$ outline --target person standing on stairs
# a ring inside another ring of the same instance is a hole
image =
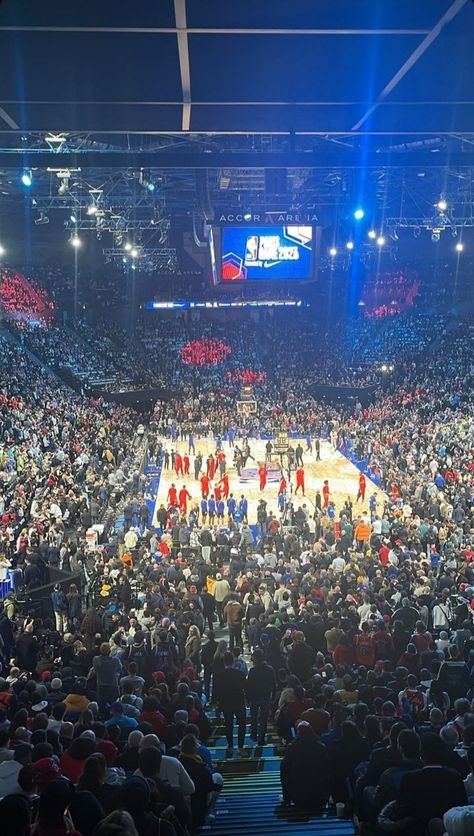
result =
[[[233,751],[233,725],[235,716],[238,727],[238,751],[239,755],[245,755],[244,746],[246,726],[246,710],[245,695],[246,679],[242,672],[233,667],[234,657],[232,652],[228,651],[224,654],[224,670],[219,674],[217,698],[224,717],[227,748],[226,757],[232,757]]]
[[[248,673],[246,687],[246,694],[249,702],[251,726],[250,737],[260,746],[264,746],[271,701],[275,698],[276,684],[275,669],[265,661],[263,649],[257,648],[253,654],[254,665]]]

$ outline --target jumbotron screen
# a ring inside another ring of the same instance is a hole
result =
[[[249,226],[241,227],[227,226],[222,228],[221,261],[221,282],[290,280],[303,281],[313,278],[314,235],[312,226],[292,226]]]

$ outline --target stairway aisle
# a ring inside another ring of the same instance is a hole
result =
[[[354,836],[355,831],[352,819],[337,819],[332,808],[318,815],[301,813],[281,806],[280,763],[283,751],[273,727],[269,725],[266,745],[262,747],[255,746],[246,736],[246,757],[239,757],[235,749],[233,759],[225,759],[227,745],[224,735],[224,724],[211,713],[210,717],[213,728],[213,737],[208,743],[216,768],[224,776],[224,786],[215,808],[215,821],[202,829],[211,836],[231,836],[241,834],[272,834],[284,836],[296,836],[300,834],[322,836]]]

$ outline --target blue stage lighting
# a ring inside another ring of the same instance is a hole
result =
[[[361,220],[363,219],[365,214],[363,209],[361,208],[357,208],[354,212],[354,216],[355,220]]]
[[[24,171],[21,177],[21,180],[22,184],[26,187],[30,187],[32,184],[32,177],[30,172]]]
[[[153,192],[155,189],[155,184],[151,182],[150,181],[147,185],[147,189],[149,192]]]

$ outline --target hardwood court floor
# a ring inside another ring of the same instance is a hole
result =
[[[373,491],[377,493],[378,508],[382,508],[387,495],[367,478],[365,502],[355,505],[358,488],[359,472],[356,467],[337,451],[326,441],[321,441],[321,461],[315,461],[315,454],[304,453],[303,457],[305,474],[305,499],[301,495],[301,490],[294,499],[295,507],[305,502],[312,510],[314,506],[316,490],[322,491],[323,481],[328,480],[332,498],[338,512],[348,495],[354,503],[354,511],[368,511],[368,500]],[[232,448],[224,441],[224,451],[227,457],[227,468],[230,491],[238,501],[243,493],[248,501],[249,524],[256,523],[256,506],[262,495],[267,502],[267,511],[277,512],[278,482],[268,483],[264,491],[260,493],[258,476],[253,482],[240,483],[233,462]],[[190,455],[190,474],[186,477],[177,477],[175,472],[170,470],[162,470],[155,510],[162,502],[166,506],[169,486],[174,482],[178,492],[184,484],[194,500],[201,501],[200,482],[194,480],[194,456]],[[209,437],[195,440],[196,452],[202,452],[204,464],[209,453],[215,452],[215,444]],[[265,459],[265,441],[252,440],[250,444],[251,452],[257,462]],[[167,438],[164,443],[169,452],[173,448],[183,454],[188,451],[187,441],[178,441],[174,446]],[[292,476],[293,490],[295,486],[294,472]],[[297,446],[297,440],[292,440],[293,446]],[[303,450],[307,443],[302,440]],[[188,500],[188,511],[191,504]],[[248,465],[254,465],[251,460]]]

